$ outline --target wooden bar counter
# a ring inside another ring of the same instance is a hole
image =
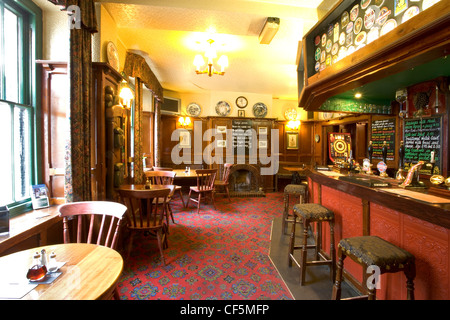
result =
[[[450,268],[450,197],[445,192],[435,195],[430,191],[426,191],[427,195],[418,191],[404,196],[405,189],[397,187],[394,179],[386,179],[393,184],[391,188],[371,188],[347,181],[339,180],[339,173],[332,171],[317,171],[310,168],[307,172],[309,186],[310,202],[319,203],[333,211],[336,217],[335,236],[336,243],[345,238],[366,235],[376,235],[412,253],[416,259],[417,276],[414,282],[416,299],[434,300],[443,299],[450,300],[450,280],[449,276]],[[406,279],[403,273],[381,275],[381,288],[377,292],[377,299],[402,300],[406,299]],[[344,276],[358,288],[367,280],[361,266],[348,259],[346,259]],[[329,253],[329,231],[324,229],[322,242],[325,253]],[[425,196],[429,196],[428,202],[417,200]]]

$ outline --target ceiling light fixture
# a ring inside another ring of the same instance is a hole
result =
[[[214,47],[214,40],[210,39],[206,42],[210,43],[205,52],[205,56],[208,60],[206,68],[202,72],[200,68],[205,65],[205,62],[202,55],[198,54],[195,56],[193,64],[196,66],[196,74],[207,74],[210,78],[214,74],[221,75],[225,75],[225,68],[228,67],[228,60],[227,56],[223,55],[218,59],[217,64],[221,67],[221,71],[216,70],[213,65],[213,59],[217,58],[217,53]]]
[[[270,43],[279,29],[280,19],[278,18],[272,17],[268,17],[260,34],[258,39],[259,39],[260,44],[270,44]]]

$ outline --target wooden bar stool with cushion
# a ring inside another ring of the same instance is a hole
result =
[[[322,205],[313,203],[308,203],[306,204],[298,204],[294,205],[294,219],[300,219],[303,223],[303,242],[300,246],[295,246],[295,235],[296,223],[292,223],[292,229],[289,250],[289,266],[292,266],[292,261],[294,261],[301,270],[300,279],[300,285],[303,285],[305,281],[306,266],[319,265],[330,265],[330,275],[333,282],[335,271],[335,258],[334,235],[334,213]],[[321,226],[316,227],[318,231],[314,244],[308,245],[308,230],[311,222],[321,223],[324,222],[329,222],[330,232],[330,259],[328,259],[320,252],[321,246]],[[315,259],[313,260],[307,261],[307,250],[312,248],[315,248]],[[301,248],[301,258],[299,262],[294,258],[294,250],[296,250]]]
[[[406,277],[407,297],[408,300],[414,300],[414,280],[416,272],[415,269],[415,257],[410,253],[377,236],[362,236],[343,239],[339,242],[338,249],[338,257],[336,279],[333,287],[332,300],[339,300],[341,297],[341,285],[344,259],[348,256],[354,261],[363,266],[366,271],[369,266],[377,266],[380,270],[380,275],[384,273],[393,273],[403,271]],[[367,294],[359,297],[370,300],[376,300],[376,287],[370,288],[369,289],[366,284]]]
[[[289,214],[289,208],[290,196],[299,196],[299,203],[305,203],[307,198],[307,184],[288,184],[284,189],[284,208],[282,220],[282,229],[283,233],[286,233],[287,229],[288,222],[296,221],[295,220],[294,216]]]

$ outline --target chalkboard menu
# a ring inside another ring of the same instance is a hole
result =
[[[441,117],[428,117],[430,118],[405,119],[404,126],[404,135],[405,155],[404,160],[406,169],[420,160],[427,162],[430,162],[431,158],[431,151],[434,151],[435,165],[434,173],[440,173],[442,160],[441,157],[441,142],[442,144],[441,129],[442,125],[441,121]],[[422,172],[426,172],[426,166],[422,167]]]
[[[396,122],[395,118],[391,118],[387,119],[375,120],[371,122],[371,139],[373,147],[373,152],[372,159],[382,159],[382,146],[384,141],[386,141],[388,148],[387,156],[387,160],[394,160],[395,152],[395,134]]]
[[[233,120],[232,123],[233,148],[235,148],[235,154],[238,154],[238,151],[247,153],[252,147],[252,120]]]

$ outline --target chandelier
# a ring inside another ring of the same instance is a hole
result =
[[[217,58],[217,53],[214,46],[214,40],[210,39],[207,41],[209,44],[204,54],[208,61],[205,69],[201,70],[202,67],[205,66],[205,61],[202,55],[198,54],[195,56],[193,64],[196,66],[196,74],[207,74],[210,78],[214,74],[221,75],[225,75],[225,68],[228,67],[228,60],[227,56],[223,55],[218,59],[217,64],[221,67],[221,71],[216,70],[213,65],[213,59]]]

